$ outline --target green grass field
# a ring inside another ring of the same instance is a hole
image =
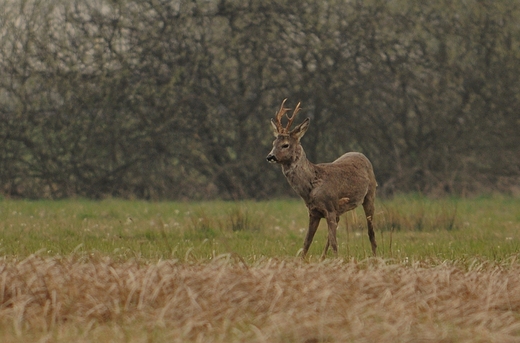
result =
[[[56,256],[94,254],[106,255],[112,258],[124,260],[135,258],[150,260],[175,259],[182,261],[207,261],[221,254],[231,253],[250,263],[267,258],[289,258],[297,256],[306,232],[307,216],[304,204],[298,200],[259,202],[213,202],[191,203],[108,200],[98,202],[82,200],[58,201],[0,201],[0,254],[20,259],[36,253],[43,256]],[[416,196],[404,196],[377,202],[375,219],[379,257],[397,261],[436,260],[465,261],[477,258],[500,261],[516,256],[520,246],[520,200],[501,196],[470,199],[448,199],[434,200]],[[339,258],[361,260],[371,256],[362,208],[342,216],[338,232]],[[310,260],[319,260],[326,237],[326,224],[323,219],[310,251]]]
[[[377,203],[375,221],[379,250],[377,259],[372,257],[362,210],[345,214],[338,231],[339,257],[320,260],[326,237],[325,221],[320,226],[306,262],[297,257],[306,232],[307,214],[302,201],[176,203],[110,200],[100,201],[0,201],[0,342],[70,342],[253,342],[257,343],[386,342],[518,342],[520,338],[520,265],[518,261],[520,221],[520,199],[498,196],[469,199],[429,199],[418,196],[402,196]]]

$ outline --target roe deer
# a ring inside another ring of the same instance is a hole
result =
[[[331,163],[314,164],[309,161],[300,143],[301,139],[309,127],[310,118],[306,119],[291,131],[289,130],[297,114],[300,110],[300,102],[295,108],[291,118],[287,113],[290,109],[284,107],[285,99],[276,115],[275,120],[271,119],[275,137],[273,148],[266,158],[268,162],[281,164],[283,173],[292,187],[304,200],[309,212],[309,225],[302,252],[302,258],[305,258],[321,219],[325,217],[328,227],[328,239],[321,258],[324,258],[330,245],[337,257],[337,247],[336,232],[340,215],[357,207],[362,203],[366,217],[369,237],[373,254],[375,255],[377,246],[373,226],[374,204],[377,185],[371,162],[363,154],[356,152],[350,152],[343,155]],[[286,126],[282,127],[282,117],[287,114],[288,122]]]

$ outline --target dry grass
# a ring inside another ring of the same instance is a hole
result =
[[[160,261],[152,264],[141,261],[116,262],[106,257],[76,258],[46,258],[33,255],[22,261],[6,260],[0,261],[0,341],[6,342],[307,342],[518,342],[520,337],[520,265],[514,260],[505,265],[479,261],[469,266],[457,266],[444,263],[392,264],[387,261],[372,259],[360,262],[335,260],[306,264],[296,260],[268,259],[250,266],[231,255],[218,256],[208,263],[190,263],[174,261]]]

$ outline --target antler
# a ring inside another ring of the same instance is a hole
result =
[[[275,117],[275,124],[280,134],[285,133],[287,133],[293,122],[297,113],[301,110],[300,106],[300,102],[297,104],[293,112],[292,116],[288,117],[290,116],[286,113],[290,111],[290,109],[289,108],[285,108],[284,105],[287,99],[287,98],[282,101],[280,108]],[[284,128],[281,122],[282,118],[285,114],[288,120],[288,122],[286,126]]]
[[[287,99],[287,98],[283,100],[279,110],[278,111],[275,116],[275,124],[279,133],[283,133],[285,129],[284,128],[281,122],[282,118],[289,110],[288,108],[284,108],[284,105]]]
[[[289,117],[286,113],[286,115],[288,119],[288,123],[285,129],[288,131],[294,120],[297,113],[301,110],[300,106],[301,102],[299,102],[296,106],[291,117]]]

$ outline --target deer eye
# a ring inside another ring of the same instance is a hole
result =
[[[280,147],[284,149],[285,149],[289,147],[289,144],[284,144]]]

